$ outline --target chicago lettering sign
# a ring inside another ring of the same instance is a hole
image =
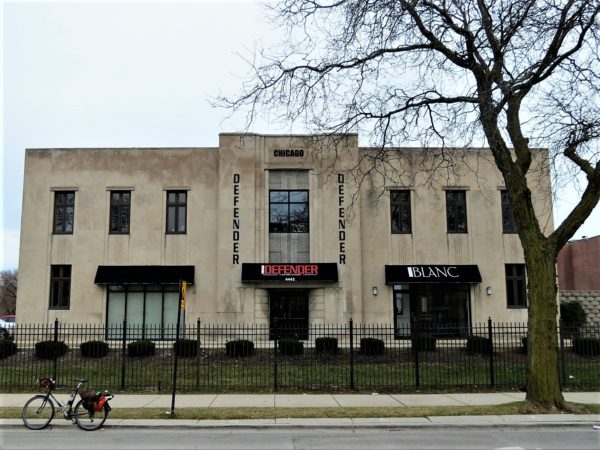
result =
[[[275,149],[273,152],[273,156],[276,157],[304,157],[304,150],[300,149]]]

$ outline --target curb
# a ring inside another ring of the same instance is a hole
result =
[[[236,430],[301,429],[323,429],[327,430],[342,429],[411,429],[430,428],[437,429],[460,428],[532,428],[555,427],[577,427],[596,426],[600,425],[600,419],[597,415],[587,416],[563,417],[556,415],[543,417],[537,416],[447,416],[403,418],[389,418],[375,419],[371,418],[337,419],[294,419],[290,418],[243,420],[193,420],[159,419],[150,420],[120,419],[109,420],[100,430],[123,428],[151,428]],[[10,428],[25,427],[20,419],[1,419],[0,428]],[[77,427],[68,421],[55,419],[47,429]]]

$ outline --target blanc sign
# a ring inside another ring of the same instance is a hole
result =
[[[289,282],[306,281],[338,282],[337,265],[334,263],[317,263],[295,264],[271,263],[242,263],[242,282],[279,281]]]
[[[386,284],[403,283],[478,283],[482,282],[480,273],[476,265],[386,265],[385,270]]]

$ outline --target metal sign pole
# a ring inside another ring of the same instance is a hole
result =
[[[180,280],[179,287],[179,304],[177,320],[176,331],[176,336],[174,348],[174,364],[173,371],[172,390],[171,415],[174,415],[175,405],[176,388],[177,374],[178,361],[179,341],[180,331],[181,317],[181,313],[185,308],[185,304],[186,290],[187,286],[185,281]]]

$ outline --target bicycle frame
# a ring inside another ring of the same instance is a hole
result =
[[[73,420],[72,413],[75,402],[76,397],[80,389],[85,383],[79,380],[76,388],[72,389],[68,399],[66,405],[64,404],[49,390],[46,395],[46,399],[50,398],[57,406],[57,411],[62,413],[65,420]]]

